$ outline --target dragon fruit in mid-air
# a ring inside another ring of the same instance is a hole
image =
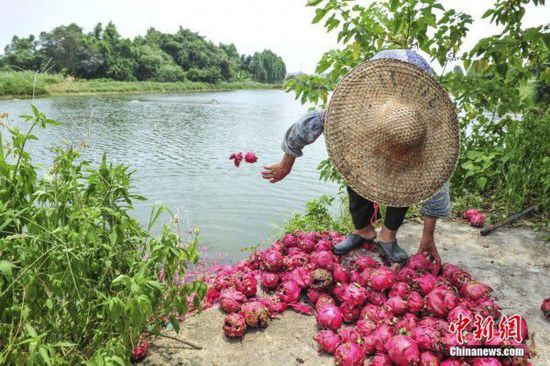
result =
[[[232,160],[235,166],[235,167],[239,167],[242,160],[243,160],[243,156],[242,152],[237,152],[239,153],[234,153],[230,155],[229,159]]]
[[[247,152],[244,157],[245,161],[248,163],[256,163],[258,159],[258,157],[254,154],[256,153],[251,152]]]

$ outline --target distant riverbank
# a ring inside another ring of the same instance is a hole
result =
[[[280,89],[282,84],[266,84],[250,81],[223,82],[216,84],[189,81],[177,82],[133,81],[118,81],[107,79],[77,80],[56,74],[39,74],[31,72],[20,72],[0,71],[0,98],[24,98],[74,94],[98,94],[121,93],[164,92],[207,91],[217,91],[247,89]]]

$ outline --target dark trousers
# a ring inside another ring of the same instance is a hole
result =
[[[362,229],[382,217],[379,210],[375,210],[374,202],[371,201],[364,198],[354,191],[348,186],[347,189],[349,197],[349,208],[354,226],[357,229]],[[384,224],[389,230],[396,231],[403,223],[408,207],[386,207],[386,211],[384,220]]]

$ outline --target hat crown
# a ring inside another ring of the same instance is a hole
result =
[[[394,148],[407,150],[419,147],[423,142],[426,136],[426,131],[427,127],[425,121],[415,106],[408,104],[404,104],[393,101],[389,101],[382,106],[380,118],[385,127],[386,132],[388,136],[388,142],[394,146]]]

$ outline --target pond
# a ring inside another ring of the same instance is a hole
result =
[[[144,224],[148,221],[150,210],[154,205],[165,205],[178,214],[182,231],[200,227],[202,241],[211,255],[223,255],[228,259],[243,258],[241,248],[273,239],[277,227],[282,224],[295,212],[303,212],[306,201],[325,193],[332,194],[338,190],[335,185],[319,181],[317,164],[328,155],[322,137],[315,143],[305,148],[303,157],[298,159],[292,172],[284,181],[274,184],[263,180],[260,173],[263,165],[276,162],[283,156],[280,146],[285,130],[307,110],[289,94],[279,90],[241,90],[241,91],[174,94],[136,94],[89,96],[68,96],[37,99],[34,104],[49,117],[64,123],[61,127],[49,127],[45,130],[37,131],[40,141],[33,141],[29,148],[34,160],[47,166],[52,160],[51,147],[69,143],[83,147],[82,157],[97,163],[105,151],[109,160],[128,165],[135,171],[135,191],[149,199],[135,204],[135,214]],[[9,112],[11,118],[30,113],[30,100],[0,100],[0,112]],[[254,151],[260,159],[256,164],[243,163],[236,169],[228,158],[234,151]]]

